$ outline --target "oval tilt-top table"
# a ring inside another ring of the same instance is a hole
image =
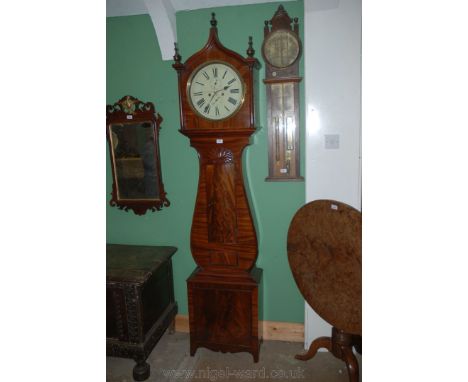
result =
[[[295,356],[302,361],[313,358],[319,348],[325,348],[338,358],[346,363],[350,382],[359,382],[359,370],[357,360],[352,350],[354,336],[362,336],[361,319],[362,288],[361,277],[361,212],[343,203],[331,200],[318,200],[304,205],[295,215],[288,230],[288,259],[296,283],[303,297],[319,316],[333,326],[331,337],[320,337],[314,340],[306,354]]]

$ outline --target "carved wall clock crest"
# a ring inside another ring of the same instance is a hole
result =
[[[300,163],[299,84],[302,79],[299,75],[299,63],[302,49],[302,45],[299,36],[298,18],[291,19],[281,4],[271,20],[266,20],[264,28],[264,41],[262,47],[262,52],[266,65],[264,82],[266,86],[268,116],[269,158],[269,175],[265,180],[272,181],[304,180],[300,175]],[[294,20],[294,26],[291,25]]]
[[[251,353],[257,363],[259,354],[258,311],[259,289],[262,271],[254,266],[258,254],[256,234],[246,193],[242,170],[242,154],[255,130],[255,105],[259,62],[255,59],[251,36],[246,58],[224,47],[218,39],[217,21],[212,13],[211,26],[207,44],[183,63],[176,47],[173,66],[178,74],[181,133],[188,137],[192,146],[198,151],[200,170],[197,196],[191,231],[191,250],[197,267],[187,281],[188,292],[191,356],[201,346],[217,351],[228,352],[246,351]]]

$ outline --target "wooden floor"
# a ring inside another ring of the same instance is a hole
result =
[[[189,356],[189,336],[185,333],[176,333],[171,335],[166,332],[148,358],[148,362],[151,367],[151,375],[147,382],[186,381],[213,381],[232,382],[259,380],[320,382],[347,382],[348,378],[345,364],[327,352],[320,352],[311,360],[305,362],[294,359],[294,355],[303,351],[301,342],[264,341],[261,346],[260,360],[257,364],[253,363],[252,355],[245,353],[228,354],[217,353],[202,348],[198,350],[194,357]],[[134,364],[132,360],[111,357],[107,357],[107,382],[133,382],[132,371]],[[361,358],[358,354],[358,360],[361,365]]]

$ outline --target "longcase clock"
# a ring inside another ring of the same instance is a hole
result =
[[[257,363],[259,355],[258,306],[262,270],[254,266],[258,255],[257,240],[251,210],[248,202],[242,168],[242,154],[255,130],[255,105],[259,63],[253,56],[252,39],[250,38],[246,58],[222,45],[218,38],[217,22],[213,13],[208,41],[202,49],[182,63],[177,47],[173,66],[178,74],[181,132],[190,139],[190,145],[198,151],[200,169],[197,195],[191,230],[191,251],[197,267],[187,281],[190,331],[190,351],[193,356],[199,346],[222,352],[250,352]]]

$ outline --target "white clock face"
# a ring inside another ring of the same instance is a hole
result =
[[[300,50],[298,38],[294,34],[293,32],[286,30],[279,30],[270,34],[265,41],[263,49],[264,56],[269,63],[274,66],[280,68],[284,68],[293,64],[298,57]]]
[[[187,84],[187,93],[191,106],[198,114],[207,119],[214,120],[221,120],[230,117],[239,109],[243,102],[244,98],[244,84],[239,74],[234,68],[227,64],[219,62],[212,62],[204,65],[194,72]]]

